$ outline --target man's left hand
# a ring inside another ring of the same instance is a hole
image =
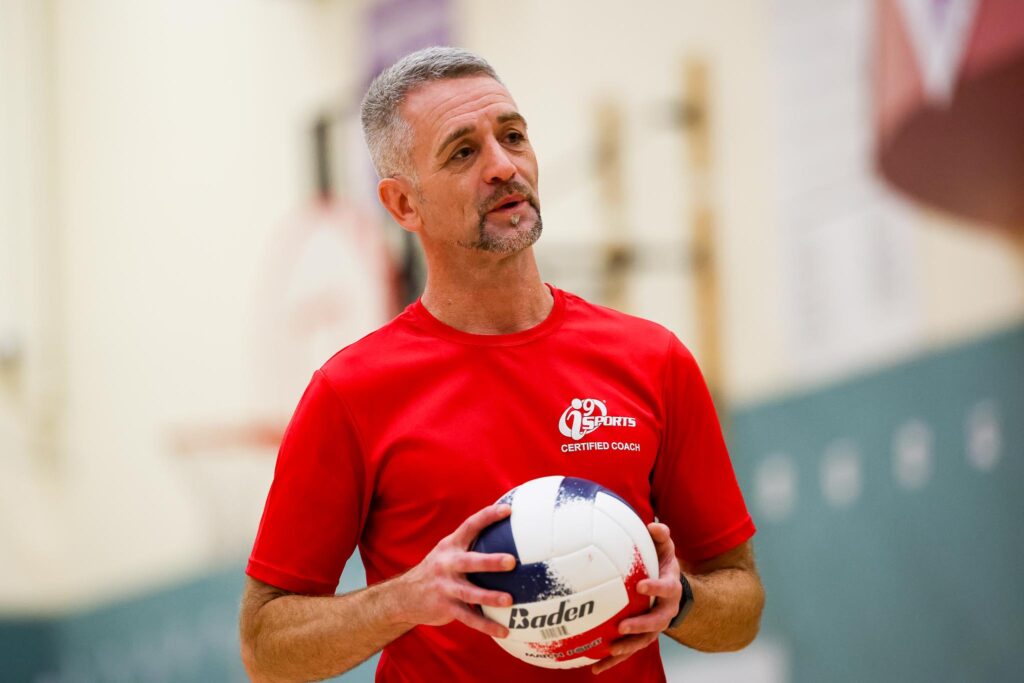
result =
[[[612,656],[602,660],[592,667],[593,673],[598,674],[611,668],[654,642],[668,626],[677,613],[682,592],[680,565],[676,557],[668,526],[661,523],[650,523],[648,528],[656,548],[659,564],[659,578],[641,580],[637,585],[637,592],[657,598],[649,611],[641,615],[623,620],[619,626],[619,632],[624,636],[611,643]]]

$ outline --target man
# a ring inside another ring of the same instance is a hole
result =
[[[623,621],[612,655],[591,668],[607,680],[664,681],[656,639],[661,632],[691,647],[708,651],[739,649],[756,635],[763,598],[749,540],[755,531],[739,492],[708,393],[692,357],[671,333],[655,324],[586,303],[541,281],[531,248],[541,232],[537,165],[523,116],[491,67],[478,56],[460,49],[431,48],[406,57],[376,78],[363,102],[363,129],[379,175],[379,199],[399,225],[419,236],[429,269],[423,297],[385,327],[339,352],[316,372],[283,439],[274,479],[249,565],[241,618],[242,653],[247,669],[256,681],[294,681],[325,678],[347,670],[384,648],[376,677],[383,681],[577,681],[591,678],[591,670],[546,670],[507,656],[490,637],[507,637],[507,627],[484,618],[476,605],[508,606],[511,596],[468,583],[465,573],[506,571],[515,565],[512,556],[467,551],[480,530],[509,514],[508,506],[489,504],[510,488],[538,476],[561,474],[594,480],[623,496],[647,522],[659,555],[660,576],[639,582],[638,590],[656,599],[650,612]],[[370,587],[343,596],[333,596],[342,567],[358,543]],[[599,404],[608,414],[632,419],[606,421],[598,430],[583,431],[570,413]]]

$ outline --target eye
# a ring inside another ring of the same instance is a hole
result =
[[[512,129],[506,136],[506,141],[512,144],[517,144],[526,140],[524,135],[518,131]]]
[[[472,154],[473,150],[470,146],[462,146],[457,149],[451,156],[451,160],[463,160],[468,158]]]

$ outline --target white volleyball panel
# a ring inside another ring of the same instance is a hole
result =
[[[583,498],[564,500],[553,512],[552,547],[552,555],[561,555],[574,552],[587,545],[591,542],[592,534],[592,522],[593,506],[590,500]]]
[[[552,513],[563,476],[552,476],[533,480],[518,487],[514,494],[512,504],[513,510],[510,523],[520,562],[526,564],[544,561],[552,557],[553,521]]]
[[[593,532],[593,544],[599,548],[615,565],[617,573],[622,577],[628,576],[634,560],[635,545],[633,540],[622,527],[605,513],[594,508],[592,512]]]
[[[572,592],[585,591],[612,580],[622,581],[622,575],[616,566],[602,550],[594,545],[590,545],[578,551],[554,558],[547,563],[552,577],[557,585],[565,587]]]
[[[539,647],[535,644],[508,640],[510,639],[495,639],[495,642],[512,655],[519,659],[540,667],[552,669],[569,669],[583,667],[597,663],[599,660],[583,657],[579,657],[562,661],[557,661],[556,656],[545,651],[543,647]]]
[[[596,496],[594,507],[604,513],[627,533],[635,545],[640,551],[644,565],[650,577],[657,577],[659,573],[659,566],[656,549],[647,527],[635,512],[627,505],[613,496],[600,492]],[[598,542],[599,547],[605,547]]]
[[[628,604],[628,598],[622,579],[618,578],[588,590],[571,595],[556,597],[533,603],[525,603],[509,607],[480,606],[487,617],[508,627],[509,633],[507,640],[540,643],[560,640],[574,636],[596,627],[616,614]]]

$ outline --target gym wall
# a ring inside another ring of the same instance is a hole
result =
[[[1009,552],[1022,537],[1013,488],[1020,480],[1024,299],[1024,249],[1005,235],[921,206],[886,187],[871,170],[871,4],[854,1],[521,2],[517,7],[463,0],[449,6],[452,36],[492,61],[526,115],[540,162],[545,234],[537,250],[546,280],[597,298],[603,290],[602,249],[613,236],[656,253],[627,275],[622,306],[670,326],[703,360],[693,274],[687,256],[698,193],[686,135],[677,118],[687,63],[706,64],[711,163],[704,186],[713,210],[721,293],[722,387],[718,397],[739,477],[760,530],[756,543],[768,594],[764,634],[749,651],[711,657],[664,645],[671,680],[750,681],[934,680],[953,670],[957,680],[1003,680],[1021,665],[1021,598]],[[233,627],[241,574],[273,468],[274,446],[259,438],[258,426],[274,418],[259,397],[261,296],[279,237],[312,199],[309,126],[324,108],[349,109],[363,84],[367,1],[213,3],[9,0],[0,8],[0,123],[0,546],[0,653],[16,680],[242,680]],[[593,160],[599,107],[611,102],[622,117],[623,234],[613,235]],[[351,143],[336,187],[353,204],[372,211],[361,148]],[[896,269],[888,295],[869,297],[885,263]],[[182,456],[178,436],[198,432],[208,437]],[[353,560],[342,587],[362,580]],[[814,183],[837,168],[826,194]],[[345,680],[370,680],[366,667]]]

